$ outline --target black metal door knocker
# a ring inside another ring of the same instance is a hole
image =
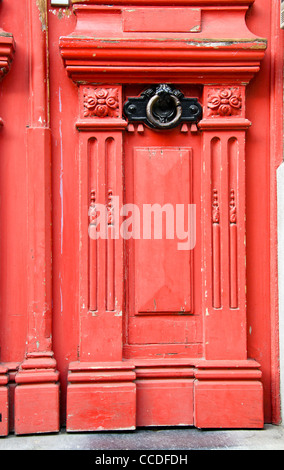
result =
[[[170,129],[175,127],[182,122],[196,122],[200,120],[202,116],[202,107],[196,98],[185,98],[183,94],[180,90],[173,88],[166,84],[161,84],[147,89],[138,97],[129,98],[124,105],[124,114],[129,122],[144,122],[148,127],[159,129]]]

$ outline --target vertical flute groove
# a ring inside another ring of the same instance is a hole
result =
[[[237,246],[237,213],[236,196],[237,174],[238,152],[238,144],[237,139],[233,138],[228,141],[229,174],[229,220],[230,256],[229,265],[230,271],[230,308],[238,308],[238,269]]]
[[[114,198],[113,190],[115,183],[115,177],[114,173],[115,169],[115,143],[113,138],[108,138],[106,141],[106,168],[107,212],[107,234],[106,257],[106,311],[115,311],[115,250],[114,227],[114,215],[113,196]]]
[[[213,308],[221,308],[221,264],[220,241],[220,216],[219,199],[221,156],[221,144],[220,139],[214,138],[211,142],[211,165],[212,197],[212,249],[213,253],[212,262],[213,294]]]
[[[89,195],[90,199],[89,210],[89,254],[88,258],[89,262],[89,281],[88,285],[89,289],[89,311],[97,311],[97,270],[98,272],[97,263],[97,241],[96,212],[96,196],[97,198],[96,189],[96,179],[97,157],[97,143],[96,139],[91,139],[89,142]]]

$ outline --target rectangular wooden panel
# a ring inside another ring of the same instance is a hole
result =
[[[189,379],[160,379],[158,380],[137,380],[137,426],[187,426],[193,424],[193,380]]]
[[[182,8],[171,8],[170,10],[164,7],[165,8],[132,8],[123,10],[123,27],[125,32],[199,32],[201,29],[201,11],[197,8],[190,8],[186,9]]]
[[[67,431],[83,431],[87,429],[90,431],[135,429],[136,419],[136,387],[134,383],[120,383],[88,384],[70,384],[68,390],[69,391],[67,405]]]
[[[129,340],[130,344],[152,344],[159,343],[160,345],[165,343],[178,344],[185,344],[202,342],[202,331],[200,319],[198,315],[190,316],[177,316],[173,317],[166,315],[168,316],[141,316],[138,321],[137,317],[130,317],[129,322]]]
[[[261,382],[257,381],[224,381],[205,380],[201,381],[196,380],[194,384],[195,408],[195,426],[202,428],[263,428],[263,390]]]
[[[15,434],[22,434],[41,433],[50,432],[57,432],[60,430],[59,417],[59,384],[42,383],[40,384],[18,385],[15,390]]]
[[[135,279],[135,314],[183,314],[192,312],[192,301],[191,250],[179,250],[179,244],[180,240],[176,225],[178,206],[184,210],[184,230],[186,231],[190,223],[188,216],[188,210],[192,195],[191,159],[192,155],[191,149],[173,147],[166,148],[160,147],[134,148],[134,204],[139,207],[141,225],[140,232],[140,239],[135,240],[135,257],[134,261]]]

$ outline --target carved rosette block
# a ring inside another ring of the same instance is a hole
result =
[[[119,103],[118,88],[111,88],[83,87],[83,116],[89,118],[119,117]]]
[[[127,122],[122,117],[122,90],[121,86],[111,86],[105,85],[102,87],[90,85],[91,86],[81,86],[79,88],[79,118],[76,124],[77,129],[80,131],[116,130],[126,128]]]
[[[217,88],[211,88],[208,90],[207,103],[207,115],[210,116],[228,117],[229,116],[241,116],[243,111],[242,105],[243,101],[241,89],[240,87],[221,87]]]
[[[79,103],[80,107],[80,119],[95,119],[120,118],[122,114],[122,111],[120,87],[108,86],[99,87],[97,86],[81,86],[80,89]]]

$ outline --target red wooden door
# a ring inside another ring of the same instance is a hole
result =
[[[181,129],[157,130],[141,125],[140,131],[129,132],[125,135],[124,146],[125,203],[128,213],[126,229],[131,224],[125,238],[126,313],[124,329],[124,353],[126,358],[145,357],[152,358],[182,356],[186,357],[199,356],[201,352],[202,333],[200,297],[200,244],[196,235],[196,222],[198,218],[200,231],[200,136],[191,134],[189,129],[183,133]],[[133,204],[135,214],[130,213]]]
[[[0,237],[1,251],[6,257],[0,267],[2,313],[0,333],[1,350],[0,379],[0,434],[8,434],[8,400],[10,404],[10,429],[19,434],[56,431],[64,424],[68,431],[122,430],[145,426],[175,425],[205,428],[261,428],[264,422],[279,422],[277,343],[277,288],[272,280],[276,278],[276,211],[275,174],[281,153],[282,58],[278,49],[279,38],[278,9],[264,0],[176,0],[175,5],[169,0],[113,0],[110,6],[103,0],[72,0],[68,8],[34,0],[26,0],[26,9],[17,12],[13,2],[2,2],[1,9],[4,30],[13,32],[17,48],[11,34],[0,32],[2,63],[7,72],[15,51],[15,59],[1,91],[3,114],[1,173],[1,220],[5,229]],[[14,217],[15,186],[22,188],[15,201],[22,209]],[[200,113],[192,118],[189,101],[194,100]],[[167,127],[167,115],[175,122]],[[129,114],[129,103],[135,104]],[[21,27],[27,21],[27,31]]]
[[[200,176],[201,172],[200,143],[200,136],[190,132],[190,125],[168,130],[152,129],[141,124],[130,129],[124,137],[125,210],[127,217],[125,244],[125,297],[124,340],[123,353],[125,358],[140,362],[141,366],[136,383],[137,403],[136,426],[171,425],[193,425],[193,384],[191,367],[181,368],[183,364],[176,359],[197,358],[202,356],[202,326],[201,303],[200,201]],[[182,90],[191,96],[198,96],[201,90],[184,86]],[[149,359],[152,363],[158,360],[159,370],[150,372],[147,368]],[[129,86],[125,96],[133,96],[133,92]],[[170,359],[171,370],[166,368]]]
[[[74,8],[78,18],[74,34],[60,39],[61,53],[70,77],[79,84],[80,115],[76,125],[79,132],[79,230],[80,244],[78,262],[79,277],[79,344],[78,361],[69,364],[67,394],[67,430],[123,429],[146,425],[195,425],[201,427],[261,427],[263,423],[263,393],[258,362],[247,356],[245,237],[245,134],[250,124],[245,113],[245,84],[249,82],[264,54],[266,42],[252,35],[243,23],[247,7],[237,1],[234,9],[225,4],[220,8],[208,8],[202,0],[197,11],[188,3],[186,24],[194,23],[191,33],[192,41],[188,42],[183,9],[167,5],[162,12],[155,4],[130,10],[122,6],[109,7],[77,4]],[[176,228],[184,228],[186,221],[180,224],[180,209],[193,206],[195,210],[194,218],[187,213],[187,221],[194,233],[186,250]],[[186,106],[180,97],[199,99],[204,112],[193,123],[186,120]],[[228,21],[234,18],[243,39],[238,43],[229,39]],[[106,208],[106,236],[102,236],[95,219]],[[92,213],[89,219],[95,237],[88,238],[88,206]],[[162,28],[152,19],[161,13],[165,18]],[[95,38],[88,37],[94,21],[99,29]],[[173,111],[172,126],[164,124]],[[98,75],[103,84],[92,84]],[[172,28],[171,15],[177,20]],[[214,41],[207,43],[208,37],[215,37]]]

